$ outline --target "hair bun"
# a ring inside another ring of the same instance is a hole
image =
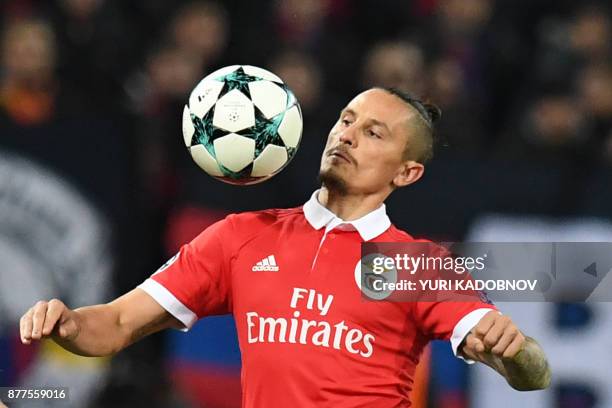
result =
[[[436,105],[431,103],[424,103],[423,105],[427,113],[432,124],[433,124],[438,121],[441,117],[442,116],[442,112],[440,108]]]

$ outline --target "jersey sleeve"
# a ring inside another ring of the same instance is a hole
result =
[[[414,305],[415,315],[418,325],[423,333],[430,338],[442,340],[450,340],[452,349],[455,356],[464,359],[458,352],[458,348],[463,340],[480,320],[485,315],[491,311],[498,309],[493,305],[488,303],[443,301],[441,302],[416,302]],[[470,360],[465,361],[469,363],[474,363]]]
[[[430,338],[442,340],[450,340],[451,345],[454,355],[470,364],[475,361],[464,359],[458,352],[459,346],[475,325],[489,312],[497,309],[483,292],[474,290],[461,293],[452,293],[442,292],[438,295],[433,292],[428,295],[434,295],[438,300],[419,302],[414,302],[414,311],[418,325],[423,333]],[[442,279],[450,277],[463,276],[463,279],[471,279],[469,273],[465,275],[433,269],[425,272],[425,278],[434,279]],[[444,258],[453,256],[447,249],[433,243],[429,251],[430,256]]]
[[[182,322],[186,329],[190,329],[198,319],[205,316],[229,313],[231,308],[230,303],[231,289],[230,280],[230,246],[232,234],[231,221],[227,218],[210,226],[191,242],[181,247],[180,251],[143,283],[139,287],[151,296],[172,315]]]

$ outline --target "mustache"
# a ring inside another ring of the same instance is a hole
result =
[[[329,156],[334,155],[332,154],[337,154],[345,158],[352,163],[355,164],[356,162],[352,155],[349,153],[348,149],[340,147],[336,147],[328,150],[326,155]]]

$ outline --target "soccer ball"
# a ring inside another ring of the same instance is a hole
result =
[[[183,111],[182,126],[184,141],[194,161],[211,176],[228,183],[241,185],[258,183],[268,179],[282,170],[291,160],[299,147],[302,131],[302,116],[300,107],[294,95],[278,76],[264,69],[247,65],[235,65],[222,68],[210,74],[200,81],[193,90]]]

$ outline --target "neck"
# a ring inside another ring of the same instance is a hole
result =
[[[383,203],[386,197],[381,194],[347,194],[338,192],[323,185],[318,194],[318,199],[321,204],[332,212],[338,217],[346,221],[354,221],[364,216],[380,207]]]

